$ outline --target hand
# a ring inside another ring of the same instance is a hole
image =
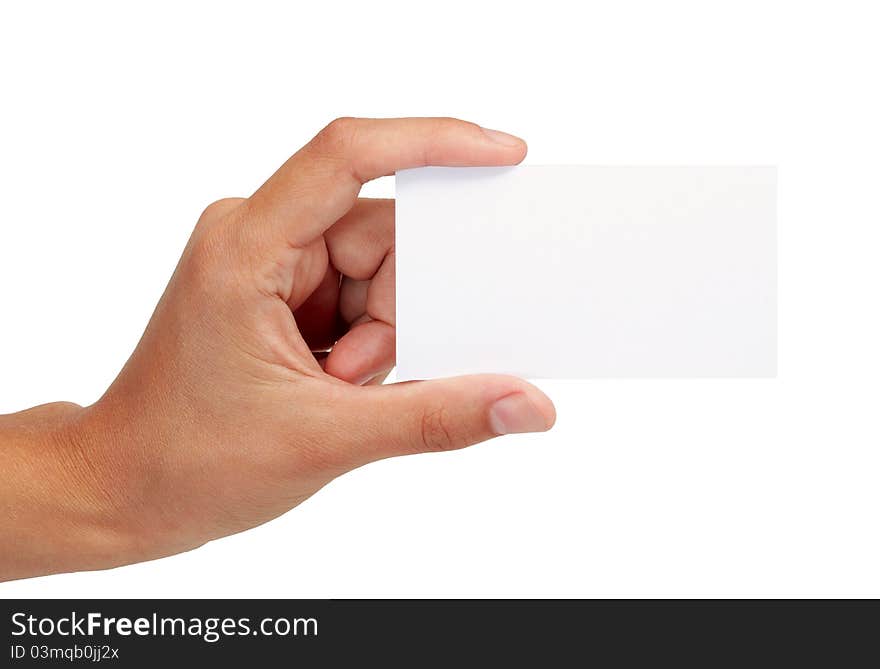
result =
[[[527,146],[517,138],[453,119],[337,120],[326,127],[248,199],[224,199],[209,206],[200,219],[139,345],[107,393],[92,406],[49,405],[0,419],[0,457],[19,482],[0,497],[13,512],[2,518],[0,530],[19,548],[0,560],[0,577],[13,578],[57,571],[102,568],[176,553],[265,522],[291,509],[340,474],[372,461],[396,455],[461,448],[505,433],[547,430],[555,420],[553,405],[538,389],[515,377],[485,375],[381,386],[381,381],[394,364],[394,201],[357,199],[362,183],[400,169],[428,165],[511,165],[523,160]]]

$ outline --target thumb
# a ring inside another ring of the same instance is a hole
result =
[[[357,394],[352,400],[359,425],[348,433],[360,435],[350,454],[358,464],[391,456],[458,449],[506,434],[549,430],[555,422],[555,409],[550,399],[534,386],[516,377],[493,375],[475,375],[444,379],[352,388]]]

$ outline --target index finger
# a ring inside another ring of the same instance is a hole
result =
[[[290,158],[249,200],[249,207],[263,224],[271,229],[273,241],[281,240],[294,247],[308,244],[344,215],[356,202],[359,190],[365,182],[404,169],[425,166],[501,166],[518,164],[524,157],[527,149],[524,141],[511,135],[452,118],[361,119],[341,118],[332,122],[304,147]]]

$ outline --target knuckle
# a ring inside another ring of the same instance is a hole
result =
[[[477,128],[477,124],[454,117],[446,116],[437,118],[437,124],[445,128],[452,128],[464,126]]]
[[[218,220],[225,216],[245,202],[244,198],[222,198],[211,203],[204,209],[198,220],[200,224],[204,223],[208,224]]]
[[[236,266],[233,250],[238,247],[238,236],[241,226],[240,213],[245,200],[238,198],[229,198],[215,202],[208,206],[196,225],[184,254],[183,270],[190,285],[214,291],[218,288],[218,283],[232,280],[232,270]]]
[[[213,202],[206,207],[199,218],[192,235],[190,242],[194,254],[199,255],[217,248],[220,243],[228,234],[231,228],[236,227],[239,216],[237,212],[241,212],[246,199],[240,198],[227,198]]]
[[[452,437],[453,433],[449,428],[449,417],[447,411],[441,407],[424,410],[421,419],[420,434],[422,451],[442,451],[453,450],[462,446]]]
[[[215,294],[222,285],[224,275],[219,250],[218,244],[204,237],[193,243],[185,254],[180,269],[182,279],[190,292],[201,295]]]
[[[447,133],[459,132],[464,128],[468,128],[473,133],[481,132],[478,124],[452,117],[441,117],[436,119],[435,128],[434,128],[436,135],[441,135]]]
[[[355,134],[358,123],[357,119],[350,117],[340,117],[333,120],[319,132],[315,139],[319,147],[327,151],[336,152],[342,150],[350,144],[353,136]]]

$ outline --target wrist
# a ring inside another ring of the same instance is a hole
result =
[[[69,403],[53,403],[0,418],[0,455],[4,471],[8,471],[7,488],[0,495],[9,512],[0,517],[5,542],[17,549],[0,558],[0,580],[63,572],[108,568],[137,560],[140,543],[136,526],[131,522],[130,501],[118,495],[116,481],[118,468],[113,464],[111,432],[102,430],[94,419],[92,409]]]

